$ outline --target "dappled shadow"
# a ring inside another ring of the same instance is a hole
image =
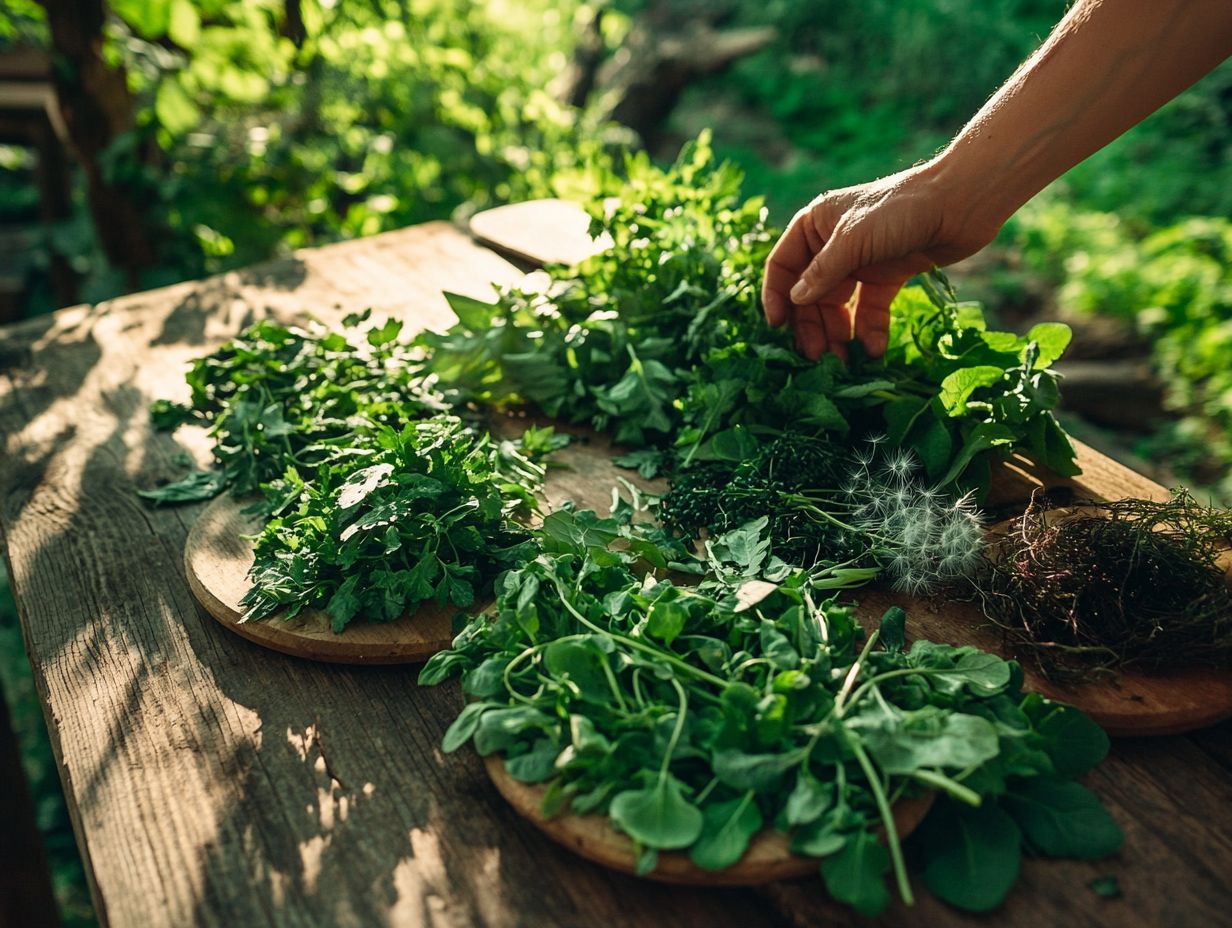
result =
[[[307,265],[301,258],[295,255],[288,255],[248,267],[232,273],[244,285],[276,290],[291,291],[298,289],[307,277]]]

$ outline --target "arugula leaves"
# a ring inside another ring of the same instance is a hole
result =
[[[548,784],[546,813],[567,807],[580,814],[602,813],[636,842],[641,867],[652,868],[659,850],[683,850],[701,867],[720,870],[738,861],[755,835],[766,826],[786,831],[796,852],[821,858],[820,871],[831,894],[870,917],[888,904],[887,874],[910,902],[905,856],[891,824],[891,803],[933,789],[943,796],[910,847],[921,853],[924,882],[946,902],[977,911],[997,906],[1015,880],[1022,852],[1079,857],[1104,856],[1119,847],[1120,831],[1089,792],[1070,780],[1108,750],[1101,732],[1090,744],[1077,737],[1091,723],[1074,710],[1022,692],[1020,668],[989,653],[922,641],[903,647],[901,609],[886,616],[884,648],[875,634],[866,640],[850,609],[831,597],[816,604],[815,593],[827,588],[827,568],[802,571],[767,556],[764,518],[710,540],[697,557],[659,528],[629,522],[627,508],[617,518],[567,510],[551,515],[539,533],[544,554],[501,575],[492,612],[472,619],[452,645],[425,664],[419,683],[430,685],[459,674],[469,703],[445,735],[446,751],[472,741],[480,754],[502,753],[514,777]],[[667,570],[701,577],[685,588],[667,577]]]

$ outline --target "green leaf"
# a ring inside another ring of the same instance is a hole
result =
[[[752,838],[761,830],[763,823],[762,813],[750,792],[743,797],[724,802],[708,804],[703,810],[703,827],[700,835],[690,848],[689,855],[691,860],[701,868],[712,871],[725,869],[737,863],[745,853]]]
[[[442,742],[442,749],[444,753],[451,753],[466,743],[474,734],[478,727],[483,713],[495,705],[491,703],[481,702],[472,702],[467,704],[447,729]]]
[[[870,832],[860,831],[851,835],[841,850],[823,860],[821,870],[827,890],[834,899],[849,905],[858,913],[868,918],[875,918],[883,912],[890,899],[885,877],[891,863],[886,850]]]
[[[962,654],[956,663],[957,679],[962,681],[974,692],[980,695],[993,695],[1002,691],[1008,686],[1012,678],[1012,667],[1010,663],[993,654],[972,649]]]
[[[193,471],[173,483],[149,490],[137,490],[137,495],[158,505],[175,505],[212,499],[226,488],[226,478],[224,473],[218,470]]]
[[[361,603],[357,590],[359,579],[358,575],[352,575],[345,580],[334,593],[327,604],[326,609],[331,618],[331,626],[334,633],[341,633],[359,610]]]
[[[1034,325],[1025,335],[1028,340],[1037,343],[1039,352],[1034,364],[1034,369],[1045,369],[1062,356],[1072,340],[1072,331],[1068,325],[1056,322],[1046,322]]]
[[[938,396],[943,407],[950,417],[964,416],[967,412],[967,403],[973,392],[978,389],[995,385],[1006,376],[1003,368],[991,365],[978,365],[956,370],[945,377],[940,384]]]
[[[999,751],[998,733],[994,725],[983,717],[961,713],[945,713],[933,707],[926,707],[917,712],[906,714],[902,723],[884,715],[879,717],[880,726],[861,730],[861,737],[883,770],[888,773],[909,774],[921,769],[974,767],[996,756]]]
[[[700,836],[704,823],[703,813],[684,798],[679,781],[670,776],[660,777],[650,788],[620,792],[612,800],[609,812],[612,822],[641,844],[658,849],[674,849],[688,847]]]
[[[450,307],[458,318],[461,325],[473,332],[482,333],[490,328],[500,309],[500,303],[489,303],[454,292],[444,291],[443,295]]]
[[[959,452],[952,462],[949,470],[936,482],[940,487],[958,480],[976,455],[993,448],[1012,444],[1015,438],[1013,431],[1006,426],[998,423],[980,423],[967,435]]]
[[[1045,779],[1031,779],[1015,785],[1001,800],[1003,806],[1013,817],[1021,829],[1028,846],[1033,852],[1045,856],[1084,859],[1097,859],[1116,853],[1123,844],[1123,833],[1095,795],[1079,783]]]
[[[924,465],[927,476],[931,479],[944,472],[950,462],[953,449],[953,441],[949,428],[945,422],[930,414],[919,418],[909,437],[909,445],[916,453]]]
[[[879,638],[886,651],[892,654],[897,654],[902,651],[905,641],[905,634],[906,612],[900,607],[895,606],[890,608],[883,614],[879,626]]]
[[[549,779],[556,773],[555,762],[560,753],[560,749],[556,742],[549,738],[540,738],[535,741],[528,752],[514,757],[505,757],[505,769],[514,780],[526,783],[540,783]]]
[[[787,825],[794,827],[808,824],[817,820],[829,809],[833,801],[834,787],[830,784],[824,784],[808,772],[807,767],[801,766],[796,783],[784,806]]]
[[[715,753],[713,760],[714,774],[720,781],[738,790],[754,789],[760,791],[776,788],[783,775],[801,762],[802,758],[799,752],[793,751],[783,753],[747,754],[733,749]]]
[[[620,535],[620,528],[615,519],[602,519],[590,510],[576,512],[557,510],[546,517],[542,524],[542,531],[547,538],[555,543],[556,550],[584,550],[588,548],[605,548]]]
[[[564,639],[550,643],[544,653],[544,665],[553,676],[567,678],[577,685],[583,696],[593,701],[602,702],[610,701],[612,697],[603,668],[606,658],[598,646],[588,639]]]
[[[662,641],[669,647],[684,628],[689,614],[679,601],[660,599],[652,604],[648,613],[646,627],[647,634]]]
[[[175,76],[164,76],[159,84],[155,99],[154,112],[161,126],[172,136],[179,136],[196,127],[201,120],[201,111]]]
[[[1004,811],[989,801],[977,808],[966,807],[945,798],[937,801],[913,840],[922,846],[924,863],[922,877],[929,891],[942,900],[961,909],[976,912],[990,911],[1001,904],[1018,875],[1021,858],[1021,834],[1014,820]]]
[[[889,402],[883,410],[887,425],[887,439],[892,446],[901,446],[906,442],[906,438],[920,416],[929,407],[929,401],[913,397],[902,397]]]
[[[150,420],[153,427],[156,431],[171,431],[181,425],[192,421],[197,416],[192,406],[173,402],[166,400],[154,400],[150,406]]]
[[[1079,710],[1069,706],[1048,701],[1033,694],[1023,706],[1035,723],[1036,729],[1043,740],[1042,747],[1050,759],[1058,775],[1067,779],[1075,779],[1085,775],[1107,756],[1110,746],[1108,735],[1091,719]]]
[[[718,433],[702,446],[694,457],[698,460],[708,460],[729,461],[738,463],[749,459],[758,451],[759,444],[756,438],[743,426],[737,426],[731,429]]]

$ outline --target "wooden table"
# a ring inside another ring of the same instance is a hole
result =
[[[442,287],[483,297],[487,281],[512,281],[518,270],[446,224],[429,224],[92,307],[79,307],[0,330],[0,525],[24,632],[99,917],[112,926],[570,926],[831,926],[863,922],[827,899],[817,878],[752,890],[711,891],[671,888],[616,875],[571,856],[521,821],[492,789],[471,750],[443,756],[439,740],[460,704],[457,684],[418,689],[413,668],[347,668],[313,664],[262,650],[224,630],[196,605],[185,584],[181,559],[186,534],[200,507],[151,511],[132,492],[183,473],[181,451],[206,464],[209,446],[198,430],[155,436],[148,425],[147,404],[155,397],[185,398],[184,365],[258,317],[311,312],[326,319],[367,306],[433,326],[449,322]],[[1207,926],[1232,923],[1232,725],[1191,736],[1118,742],[1107,762],[1087,778],[1127,832],[1120,858],[1096,863],[1029,861],[1004,909],[983,919],[954,912],[922,892],[914,910],[894,905],[884,925]],[[1093,878],[1116,873],[1125,898],[1105,901],[1086,887]]]

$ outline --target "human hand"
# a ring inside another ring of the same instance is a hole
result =
[[[814,361],[828,350],[845,359],[852,331],[871,357],[881,356],[887,347],[891,302],[909,277],[972,255],[991,241],[1002,223],[983,218],[967,186],[949,193],[939,170],[927,164],[874,182],[825,193],[797,213],[767,259],[762,296],[767,321],[774,326],[791,323],[798,350]]]

